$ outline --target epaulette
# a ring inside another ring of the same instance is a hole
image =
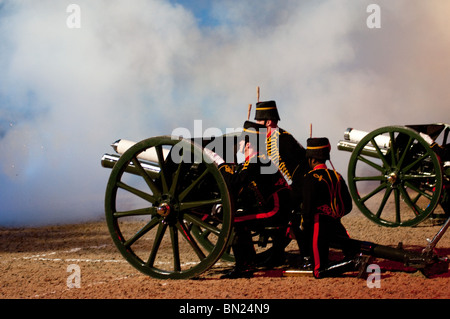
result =
[[[234,174],[234,171],[232,167],[226,164],[223,164],[225,165],[221,165],[219,168],[219,171],[223,170],[224,171],[230,174]]]

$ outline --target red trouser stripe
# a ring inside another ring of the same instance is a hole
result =
[[[317,277],[318,276],[318,272],[320,268],[320,257],[318,244],[319,230],[319,214],[315,214],[314,221],[313,243],[313,247],[314,265],[314,273]]]
[[[257,219],[262,219],[271,217],[275,215],[279,210],[280,205],[279,204],[279,198],[277,193],[273,194],[274,206],[272,210],[268,212],[264,213],[252,214],[236,217],[235,218],[235,222],[240,222]]]

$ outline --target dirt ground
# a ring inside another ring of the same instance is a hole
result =
[[[379,259],[370,261],[381,268],[380,285],[374,285],[375,281],[356,277],[356,273],[348,273],[338,278],[315,279],[309,276],[283,276],[283,268],[257,273],[254,278],[229,280],[220,279],[220,275],[231,268],[232,264],[220,261],[209,271],[203,274],[199,279],[181,280],[164,280],[151,278],[139,272],[126,262],[113,244],[104,221],[83,224],[17,229],[0,228],[0,298],[5,299],[217,299],[405,299],[448,299],[450,295],[450,271],[427,279],[420,273],[397,262]],[[433,226],[426,222],[416,227],[398,228],[381,227],[370,221],[361,214],[355,211],[343,218],[343,222],[353,238],[384,245],[395,246],[402,241],[405,249],[418,250],[426,246],[427,238],[433,238],[441,226]],[[446,233],[437,246],[438,255],[450,256],[450,233]],[[299,248],[292,242],[287,248],[288,254],[294,255]]]

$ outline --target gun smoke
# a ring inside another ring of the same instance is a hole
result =
[[[194,120],[202,120],[203,127],[238,128],[246,120],[248,103],[256,103],[256,86],[261,87],[261,100],[276,100],[281,116],[280,126],[290,132],[305,146],[311,122],[314,136],[327,136],[335,146],[348,126],[367,131],[383,126],[442,122],[449,123],[450,31],[449,25],[450,3],[437,0],[423,1],[417,0],[375,1],[381,9],[381,28],[369,28],[366,21],[370,14],[366,10],[371,1],[329,0],[315,1],[218,1],[206,4],[202,1],[124,1],[118,0],[76,1],[80,8],[81,28],[69,28],[66,23],[68,1],[0,1],[0,218],[0,226],[26,226],[87,221],[103,217],[103,199],[109,171],[100,166],[101,154],[112,151],[108,145],[120,138],[137,141],[152,136],[171,134],[178,126],[193,130]],[[334,166],[345,175],[349,154],[338,152],[334,146],[331,154]]]

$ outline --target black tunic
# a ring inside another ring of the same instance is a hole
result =
[[[345,247],[348,237],[345,227],[341,224],[341,218],[352,210],[352,200],[345,182],[340,174],[332,170],[326,169],[325,163],[318,166],[313,170],[306,174],[303,183],[303,207],[302,211],[303,223],[310,252],[313,257],[314,271],[315,275],[328,267],[328,256],[330,247],[339,247],[343,248],[344,254],[349,255],[353,254],[352,247]]]

